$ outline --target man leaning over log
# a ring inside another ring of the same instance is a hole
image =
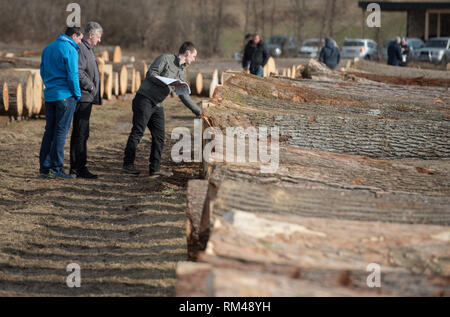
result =
[[[42,58],[40,68],[40,73],[44,83],[45,87],[44,93],[46,117],[46,125],[40,151],[40,178],[53,178],[70,179],[74,177],[63,172],[63,168],[65,143],[77,102],[81,96],[79,81],[78,64],[78,53],[79,45],[83,36],[79,27],[68,27],[65,33],[58,36],[57,40],[47,46],[42,53]]]
[[[73,126],[70,145],[70,174],[78,178],[96,179],[97,175],[90,173],[86,166],[87,162],[87,141],[89,137],[89,122],[93,103],[101,106],[100,85],[100,76],[98,66],[94,52],[94,48],[101,40],[103,30],[99,23],[93,22],[89,22],[86,26],[83,40],[80,44],[79,57],[79,78],[82,95],[77,105],[73,119]]]
[[[174,87],[166,86],[154,76],[160,76],[186,81],[186,74],[185,67],[191,65],[195,60],[197,55],[197,51],[194,45],[190,42],[186,42],[179,48],[179,54],[165,54],[158,57],[150,67],[132,103],[133,117],[133,126],[129,136],[124,155],[123,172],[136,175],[141,172],[134,167],[135,156],[137,147],[145,131],[147,126],[150,130],[152,137],[151,153],[149,163],[149,169],[150,177],[154,178],[162,176],[172,176],[171,172],[160,168],[161,158],[165,136],[163,102],[170,93],[174,91]],[[197,116],[201,115],[201,109],[192,100],[188,95],[180,95],[179,97],[186,107],[187,107]]]

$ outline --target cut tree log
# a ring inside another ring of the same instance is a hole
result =
[[[263,73],[263,77],[269,77],[273,74],[277,74],[277,70],[275,61],[273,57],[270,57],[268,60],[268,61],[264,68]]]
[[[8,115],[9,105],[8,86],[6,82],[4,81],[0,81],[2,88],[2,95],[0,99],[0,115]]]
[[[236,260],[247,263],[274,265],[299,268],[299,275],[317,285],[328,286],[332,289],[341,286],[351,286],[360,290],[367,289],[367,275],[362,274],[370,263],[376,263],[383,268],[383,280],[386,284],[382,291],[384,295],[433,296],[449,294],[450,263],[448,259],[450,252],[448,247],[449,235],[448,227],[440,226],[391,224],[297,217],[244,212],[237,210],[230,210],[221,217],[217,216],[206,251],[206,255]],[[260,288],[257,282],[253,290],[256,297]],[[341,277],[346,275],[349,281],[345,282]],[[229,279],[230,286],[237,281]],[[324,276],[331,276],[332,280],[327,280]],[[301,274],[305,269],[309,274]],[[241,271],[244,275],[250,271]]]
[[[28,71],[26,72],[16,71],[12,69],[5,70],[0,70],[0,82],[6,82],[8,85],[8,89],[10,94],[14,92],[16,93],[20,90],[24,95],[19,98],[16,95],[15,99],[20,101],[16,101],[15,110],[13,110],[14,115],[19,117],[23,116],[27,117],[31,117],[33,114],[33,108],[34,104],[33,97],[33,82],[31,73]],[[18,83],[21,83],[20,88],[15,90],[11,91],[12,87],[17,86]]]
[[[196,95],[200,95],[202,94],[203,86],[203,77],[202,73],[198,72],[189,72],[189,82],[192,94]]]
[[[120,95],[119,82],[119,74],[117,72],[113,72],[113,93],[115,96],[119,96]]]
[[[135,66],[127,66],[127,71],[128,77],[127,75],[128,80],[127,87],[127,92],[133,94],[136,92],[136,71],[134,67]]]
[[[111,64],[105,64],[103,66],[104,82],[103,80],[104,86],[104,95],[103,95],[107,100],[111,100],[112,99],[113,91],[113,68]]]
[[[188,252],[188,258],[193,261],[196,260],[197,255],[199,250],[200,243],[199,238],[199,231],[202,214],[205,201],[208,189],[208,180],[191,180],[188,182],[187,195],[187,205],[186,214],[187,218],[186,227],[187,244]]]
[[[135,73],[135,92],[138,91],[141,85],[141,72],[137,71]]]
[[[26,72],[30,72],[32,76],[33,86],[33,108],[32,113],[33,115],[37,115],[41,113],[41,110],[43,106],[43,82],[40,74],[40,70],[38,69],[24,68],[20,68],[18,69],[14,69],[15,71]]]
[[[118,63],[112,63],[113,67],[113,72],[117,72],[118,74],[120,95],[124,96],[127,92],[128,86],[128,73],[126,64]]]
[[[218,72],[219,71],[215,70],[211,73],[204,73],[202,74],[203,80],[202,85],[203,83],[202,91],[201,95],[210,98],[212,98],[214,94],[216,87],[217,87],[219,82],[218,77]]]
[[[109,59],[109,54],[107,50],[102,50],[98,55],[97,53],[97,57],[102,58],[103,61],[105,62],[109,62],[110,58]]]
[[[145,78],[147,72],[149,67],[145,60],[141,60],[134,63],[136,71],[140,73],[141,79],[141,80]]]
[[[8,95],[9,103],[8,114],[10,117],[14,117],[16,120],[20,120],[22,118],[23,112],[23,99],[22,84],[19,82],[14,83],[8,84]]]
[[[97,49],[101,51],[101,52],[106,51],[107,51],[108,55],[108,60],[105,60],[105,62],[121,63],[122,61],[122,51],[120,46],[102,46]],[[106,57],[106,55],[105,53],[101,53],[104,54],[102,55]]]

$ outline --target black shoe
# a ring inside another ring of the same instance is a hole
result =
[[[72,170],[71,169],[70,174],[75,175],[76,178],[93,179],[97,179],[98,177],[98,175],[93,174],[89,172],[87,168],[84,169],[80,171]]]
[[[150,172],[150,178],[166,177],[170,177],[173,176],[173,173],[167,170],[161,169],[160,171],[156,172]]]
[[[124,165],[122,170],[124,173],[136,175],[140,174],[140,171],[135,168],[134,164],[129,164],[131,165]]]

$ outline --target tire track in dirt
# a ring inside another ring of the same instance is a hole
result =
[[[174,296],[176,262],[187,259],[185,228],[186,187],[188,179],[197,178],[200,165],[192,163],[175,164],[170,159],[170,132],[174,126],[193,127],[193,116],[178,100],[169,98],[165,105],[166,115],[166,145],[163,157],[163,166],[173,169],[174,177],[160,180],[148,179],[148,161],[150,142],[148,132],[139,146],[136,165],[143,173],[138,177],[121,174],[123,150],[131,127],[131,100],[122,101],[95,108],[91,121],[91,134],[88,144],[90,169],[100,175],[98,180],[72,180],[66,181],[42,180],[37,177],[39,148],[45,122],[40,120],[22,122],[0,129],[0,296]],[[81,268],[81,288],[68,288],[66,284],[66,266],[70,263],[78,263]],[[67,172],[68,142],[66,148],[66,168]]]

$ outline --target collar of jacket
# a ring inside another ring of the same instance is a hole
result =
[[[93,48],[87,40],[83,39],[82,38],[82,42],[88,49],[93,50]]]
[[[67,41],[69,43],[77,50],[79,49],[79,47],[73,39],[66,35],[62,33],[58,36],[57,40],[63,41]]]
[[[173,54],[175,55],[175,59],[174,62],[176,66],[182,68],[180,69],[184,69],[186,66],[186,64],[180,65],[180,59],[178,54]]]

